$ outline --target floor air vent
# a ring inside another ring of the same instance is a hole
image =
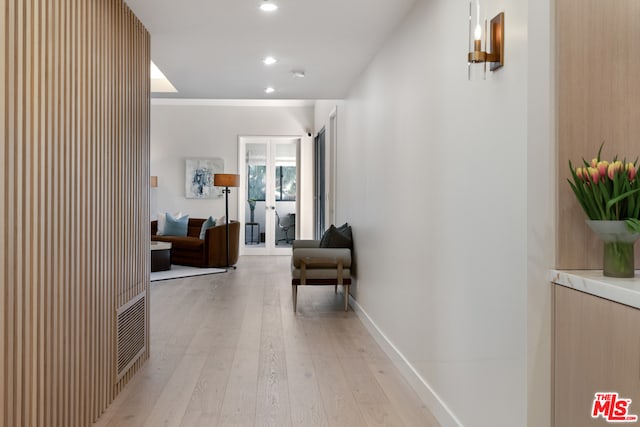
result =
[[[145,338],[146,334],[145,332],[146,290],[135,297],[126,304],[117,310],[117,381],[119,381],[129,369],[139,358],[145,352],[146,346]]]

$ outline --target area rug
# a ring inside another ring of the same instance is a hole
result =
[[[195,276],[222,273],[226,272],[226,269],[212,268],[201,268],[186,266],[176,265],[172,265],[170,270],[165,271],[151,272],[150,279],[151,282],[181,278]]]

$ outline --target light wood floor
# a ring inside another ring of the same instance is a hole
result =
[[[337,426],[439,426],[436,421],[351,310],[347,313],[343,312],[341,289],[336,296],[330,286],[299,288],[298,314],[292,312],[289,266],[289,257],[241,257],[237,270],[227,273],[158,282],[151,284],[151,357],[95,425],[100,426]]]

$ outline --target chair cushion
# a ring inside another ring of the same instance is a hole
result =
[[[341,260],[344,268],[349,268],[351,265],[351,253],[350,249],[342,248],[299,248],[294,250],[291,259],[292,265],[296,268],[300,268],[304,260],[308,258],[314,261],[318,261],[321,260],[329,263],[326,265],[315,262],[311,266],[307,266],[308,269],[319,268],[335,268],[337,260]]]
[[[328,230],[324,233],[319,246],[321,248],[352,248],[352,244],[353,246],[351,227],[346,223],[338,228],[333,225],[330,226]]]

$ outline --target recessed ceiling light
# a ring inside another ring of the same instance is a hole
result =
[[[278,60],[271,56],[269,56],[263,59],[263,63],[266,65],[272,65],[276,63],[277,61]]]
[[[290,73],[296,78],[304,78],[306,75],[305,71],[301,70],[294,70]]]
[[[278,6],[275,4],[267,0],[266,0],[260,5],[260,9],[263,11],[268,12],[272,12],[278,9]]]
[[[269,86],[270,87],[265,88],[265,93],[270,94],[276,91],[275,90],[273,87]]]

